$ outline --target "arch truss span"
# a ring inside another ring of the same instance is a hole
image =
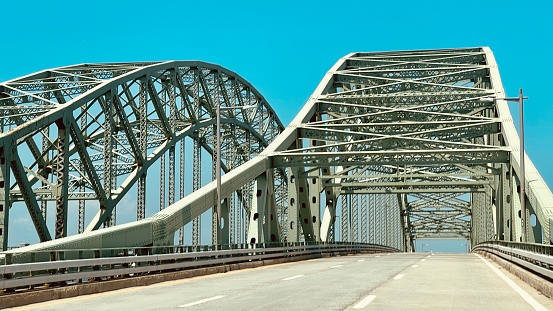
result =
[[[505,98],[494,57],[489,48],[470,48],[372,53],[352,53],[338,61],[325,77],[293,123],[275,142],[274,166],[292,170],[291,177],[298,186],[289,191],[290,200],[297,202],[298,221],[304,224],[303,233],[318,235],[324,241],[332,241],[339,233],[342,240],[375,242],[412,251],[415,239],[436,238],[454,238],[471,240],[472,244],[494,239],[519,240],[521,236],[520,219],[517,215],[517,206],[518,139],[508,107],[502,100],[490,101],[488,97]],[[528,202],[537,217],[540,229],[532,234],[532,241],[542,242],[542,235],[550,239],[549,224],[553,215],[553,197],[535,168],[530,164],[527,180],[535,180],[529,185]],[[318,225],[311,216],[320,214],[315,199],[324,201],[323,221]]]
[[[44,243],[29,249],[117,247],[171,244],[175,231],[216,205],[218,199],[225,198],[222,211],[232,210],[233,201],[242,203],[243,216],[233,220],[231,211],[227,218],[231,229],[212,229],[232,243],[232,234],[241,235],[239,240],[251,243],[337,241],[375,243],[413,252],[416,239],[441,238],[469,239],[472,245],[494,239],[519,241],[525,232],[531,242],[550,242],[553,213],[553,195],[528,158],[525,174],[528,212],[537,215],[537,226],[522,225],[520,216],[518,138],[507,104],[493,53],[486,47],[476,48],[366,53],[352,53],[339,60],[325,76],[313,94],[288,127],[283,129],[267,103],[248,85],[217,67],[187,63],[181,67],[171,63],[119,64],[111,69],[78,73],[84,67],[94,71],[94,66],[79,66],[40,73],[2,84],[0,92],[7,121],[0,142],[0,207],[20,198],[29,209],[39,231],[42,226],[37,198],[53,198],[62,220],[68,198],[77,192],[83,200],[88,192],[99,202],[101,212],[92,227],[98,227],[109,220],[114,206],[133,182],[141,187],[145,170],[167,153],[171,163],[171,148],[180,138],[190,136],[213,155],[213,107],[231,102],[244,109],[226,110],[224,156],[225,162],[219,197],[215,182],[204,184],[194,177],[193,192],[152,216],[135,222]],[[30,165],[22,164],[20,153],[24,146],[32,156]],[[63,84],[51,77],[76,67]],[[193,175],[199,177],[198,154],[195,146]],[[249,100],[258,103],[250,111]],[[121,176],[113,173],[127,169]]]
[[[227,172],[251,159],[268,145],[283,129],[282,124],[263,96],[249,83],[235,73],[217,65],[196,61],[95,64],[84,64],[46,70],[0,84],[0,243],[5,250],[8,242],[10,208],[25,205],[41,242],[67,237],[69,207],[74,206],[78,211],[78,232],[89,232],[116,224],[115,208],[123,202],[127,211],[129,202],[136,206],[136,220],[145,219],[148,199],[147,193],[159,194],[161,209],[171,205],[184,196],[189,187],[186,183],[191,179],[196,191],[201,185],[201,148],[211,156],[209,167],[215,167],[216,133],[221,132],[221,147],[222,171]],[[185,140],[193,140],[195,151],[193,174],[187,172]],[[47,228],[46,218],[54,209],[55,228]],[[146,233],[137,234],[145,245],[153,243]],[[95,215],[89,223],[85,223],[85,206],[87,212],[93,210]],[[216,128],[216,106],[220,107],[220,129]],[[148,183],[153,190],[147,191],[147,175],[156,177],[157,181]]]

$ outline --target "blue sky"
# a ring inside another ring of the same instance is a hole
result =
[[[78,63],[177,60],[195,59],[219,64],[236,72],[256,86],[277,112],[284,124],[288,124],[304,104],[328,69],[341,57],[351,52],[490,46],[496,57],[507,94],[514,97],[522,86],[529,99],[526,103],[526,150],[549,186],[553,186],[553,167],[549,164],[553,151],[553,100],[549,92],[549,73],[553,72],[553,62],[549,56],[552,43],[553,21],[551,1],[483,1],[465,2],[443,1],[281,1],[104,1],[4,1],[2,5],[2,44],[0,50],[0,82],[44,69]]]

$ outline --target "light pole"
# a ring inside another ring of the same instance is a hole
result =
[[[521,235],[522,242],[527,242],[526,214],[525,185],[525,161],[524,138],[524,100],[529,98],[524,96],[523,95],[523,89],[519,88],[519,97],[492,98],[482,98],[481,101],[490,102],[494,102],[498,100],[503,100],[508,101],[515,102],[519,104],[519,121],[520,133],[519,137],[520,141],[519,152],[520,150],[519,168],[520,198],[521,211],[521,215],[522,237]]]
[[[217,130],[216,139],[216,173],[217,203],[216,207],[217,211],[217,231],[219,232],[221,224],[221,129],[220,125],[221,121],[220,118],[220,114],[221,110],[227,110],[244,109],[253,108],[257,105],[241,106],[234,106],[222,107],[217,103],[215,109],[216,119],[216,126]],[[218,240],[220,240],[220,236],[221,235],[217,234]]]

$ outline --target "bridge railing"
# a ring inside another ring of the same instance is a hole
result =
[[[63,260],[66,252],[76,250],[58,250],[49,252],[52,261],[17,264],[9,264],[9,257],[5,258],[6,264],[0,265],[0,289],[6,291],[22,288],[29,288],[46,285],[51,286],[72,284],[109,278],[131,277],[153,273],[157,273],[218,265],[235,264],[254,261],[330,253],[389,252],[398,252],[395,248],[371,244],[345,243],[328,244],[318,243],[287,243],[278,245],[258,244],[246,244],[230,245],[226,250],[217,250],[217,246],[198,246],[195,251],[190,247],[140,248],[128,249],[124,252],[120,249],[112,249],[92,250],[97,254],[109,252],[116,255],[107,257],[83,259]]]
[[[553,281],[553,246],[533,243],[527,243],[500,241],[490,241],[479,244],[473,248],[473,251],[481,251],[493,254],[507,261],[525,268],[537,274],[547,278]]]

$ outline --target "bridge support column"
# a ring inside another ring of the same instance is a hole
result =
[[[309,196],[310,198],[309,187],[306,178],[298,178],[296,185],[298,188],[298,215],[300,219],[302,226],[302,230],[305,241],[315,241],[315,235],[312,217]]]
[[[10,185],[10,170],[9,161],[6,157],[6,153],[8,153],[5,146],[0,148],[0,247],[5,251],[8,247],[8,236],[9,214],[11,204],[9,195]]]
[[[218,222],[219,215],[217,210],[218,206],[217,200],[221,200],[221,197],[215,197],[215,204],[211,210],[211,233],[212,235],[211,244],[216,245],[221,245],[220,234],[220,225]],[[216,181],[220,173],[220,164],[216,162],[221,159],[217,153],[219,152],[215,146],[218,144],[217,137],[217,133],[218,129],[216,123],[212,127],[212,139],[211,143],[213,147],[212,164],[212,181]],[[217,101],[214,105],[220,105]]]
[[[385,245],[386,240],[385,239],[385,208],[383,200],[383,195],[377,194],[375,197],[375,229],[377,233],[377,237],[375,243]]]
[[[342,202],[341,200],[341,205],[342,209],[341,212],[341,241],[346,242],[350,242],[351,240],[349,234],[350,230],[350,204],[348,204],[349,195],[342,193],[341,196]]]
[[[310,212],[311,216],[309,220],[312,224],[314,233],[313,238],[314,241],[321,241],[320,234],[320,206],[319,202],[320,196],[320,180],[314,176],[319,176],[319,170],[314,170],[309,173],[309,188],[308,186],[309,200]]]
[[[67,214],[68,200],[69,160],[69,131],[67,128],[63,119],[58,119],[56,123],[58,127],[58,137],[56,145],[57,153],[55,161],[56,167],[56,208],[55,231],[55,239],[67,236]]]
[[[229,199],[225,198],[222,203],[221,206],[221,211],[222,227],[219,227],[219,231],[220,237],[219,242],[223,245],[227,245],[232,243],[230,240],[230,235],[231,231],[230,230],[229,209]]]
[[[50,143],[49,130],[50,126],[48,126],[43,129],[42,134],[43,132],[42,139],[42,145],[43,163],[47,163],[50,161],[49,157],[49,153],[48,151],[50,147],[51,141]],[[40,202],[40,208],[43,219],[46,221],[47,215],[48,203],[45,199]],[[81,202],[79,202],[79,234],[84,230],[84,217],[82,221],[83,221],[82,226],[80,220],[81,212]],[[43,172],[42,176],[48,179],[48,174],[44,167],[42,171]],[[47,187],[48,184],[44,181],[41,182],[42,187]],[[81,112],[87,110],[84,105]],[[86,113],[82,113],[85,115],[84,119],[86,119]],[[83,201],[82,205],[84,206],[84,200],[80,200]],[[86,125],[81,127],[85,129]],[[84,168],[81,168],[83,172],[84,172]],[[81,231],[81,225],[83,228]],[[81,116],[81,121],[83,118]],[[83,212],[83,217],[84,215],[84,210]],[[84,190],[80,189],[84,192]]]
[[[375,205],[376,195],[374,194],[369,194],[368,197],[368,225],[369,235],[368,242],[373,244],[376,243],[376,230],[375,226],[376,220],[376,203]]]
[[[493,231],[493,227],[491,195],[487,192],[492,189],[488,189],[488,191],[484,193],[473,193],[471,201],[472,201],[472,239],[473,245],[486,241],[493,240],[495,232]]]
[[[360,220],[361,226],[361,235],[360,242],[363,243],[367,243],[367,230],[368,226],[367,219],[368,199],[368,195],[364,194],[362,195],[361,196],[361,204],[360,208],[361,212],[361,222]]]
[[[83,233],[85,228],[85,222],[86,200],[78,200],[78,233]],[[84,131],[83,135],[86,137],[87,116],[86,111],[86,105],[83,105],[81,108],[80,127],[82,131]],[[47,202],[43,201],[41,204],[41,208],[44,220],[46,218]],[[47,137],[43,137],[43,152],[47,151]],[[83,182],[79,187],[79,191],[83,193],[87,190]],[[80,170],[85,173],[86,167],[83,160],[81,161]],[[43,186],[47,183],[42,182]]]
[[[321,168],[314,168],[308,172],[308,178],[307,185],[308,183],[309,202],[310,216],[308,220],[313,228],[313,235],[311,240],[316,241],[321,241],[320,224],[320,190],[321,188],[319,179]],[[315,138],[308,141],[310,147],[316,147],[321,145],[324,143],[318,142]],[[311,118],[311,122],[321,121],[321,116],[319,113],[315,113]]]
[[[528,233],[527,235],[528,243],[540,243],[540,245],[543,241],[543,235],[542,226],[537,217],[536,212],[531,204],[527,200],[526,204],[528,217],[527,216],[528,222]],[[535,224],[533,227],[532,224],[532,218],[535,219]],[[535,217],[531,217],[532,214]]]
[[[277,207],[275,194],[274,183],[275,178],[273,170],[269,169],[266,173],[267,173],[267,199],[266,208],[267,212],[265,218],[265,228],[268,237],[268,241],[273,243],[278,242],[282,240],[280,234],[280,227],[278,219]]]
[[[336,196],[329,196],[327,193],[325,207],[322,218],[320,231],[321,241],[326,242],[335,242],[336,226],[335,227],[336,221]]]
[[[510,172],[506,164],[500,164],[500,171],[499,184],[497,188],[497,196],[495,202],[497,209],[498,218],[497,235],[497,239],[508,241],[513,241],[513,233],[512,226],[513,222],[512,211],[512,198],[511,194],[512,190],[512,180],[510,177]]]
[[[392,218],[393,220],[394,214],[394,205],[392,200],[390,199],[393,199],[392,195],[384,195],[385,197],[385,207],[384,205],[385,211],[385,245],[389,246],[393,246],[393,236],[394,228]]]
[[[279,237],[278,222],[276,212],[276,206],[274,200],[274,193],[271,182],[273,179],[273,175],[271,169],[258,177],[257,178],[254,183],[254,190],[253,192],[255,196],[252,202],[249,225],[248,234],[249,243],[266,243],[277,242],[281,239]]]
[[[140,80],[139,89],[139,113],[138,117],[139,121],[138,144],[140,149],[139,166],[143,166],[143,162],[146,158],[147,154],[147,113],[148,91],[147,93],[149,78],[144,77]],[[139,178],[138,182],[137,199],[137,220],[145,219],[146,191],[146,173],[142,173]]]
[[[199,189],[201,185],[201,146],[200,141],[201,137],[199,135],[194,139],[193,156],[193,192]],[[195,248],[201,244],[201,215],[192,220],[192,244]]]
[[[223,211],[221,216],[225,218],[224,227],[222,230],[223,238],[223,244],[227,243],[230,244],[238,243],[235,234],[237,225],[236,220],[240,217],[236,217],[236,211],[234,201],[234,193],[231,193],[228,198],[225,198],[224,203]],[[228,169],[232,169],[233,167],[234,148],[225,148],[225,152],[223,154]],[[234,127],[230,127],[231,135],[235,135]],[[228,234],[228,236],[225,235]]]
[[[180,143],[179,158],[179,199],[181,199],[185,197],[185,163],[186,155],[186,141],[187,140],[183,139],[178,143]],[[184,226],[183,226],[179,228],[178,241],[179,245],[184,245]]]
[[[512,205],[512,217],[513,237],[513,241],[518,242],[522,242],[522,232],[523,228],[521,218],[521,211],[520,196],[517,190],[519,188],[514,186],[511,193],[512,201],[511,199]],[[515,174],[511,174],[512,180],[513,185],[519,185],[518,181],[514,175]],[[513,169],[511,172],[514,173]]]
[[[337,187],[324,187],[325,195],[325,207],[321,221],[320,228],[320,240],[324,242],[336,242],[336,211],[337,197],[336,195],[337,191]],[[327,176],[334,173],[335,171],[334,167],[324,167],[320,170],[322,171],[322,176]]]
[[[253,193],[256,195],[252,201],[250,216],[248,224],[248,243],[253,244],[260,243],[264,242],[263,221],[265,213],[264,208],[266,197],[266,177],[264,173],[255,180],[254,184]]]
[[[352,194],[350,195],[351,217],[351,241],[354,242],[359,242],[359,216],[358,195],[356,194]]]
[[[413,252],[415,251],[412,238],[410,224],[410,217],[408,208],[407,195],[403,194],[398,194],[398,202],[400,206],[400,222],[402,229],[403,247],[406,252]]]
[[[294,166],[291,170],[289,189],[289,197],[290,203],[289,212],[289,218],[290,226],[288,230],[289,234],[288,237],[288,241],[292,242],[299,241],[299,232],[298,232],[300,223],[305,241],[315,241],[315,236],[309,200],[309,189],[306,178],[300,178],[304,170]],[[300,222],[297,225],[296,222]],[[295,240],[294,237],[298,237]]]

